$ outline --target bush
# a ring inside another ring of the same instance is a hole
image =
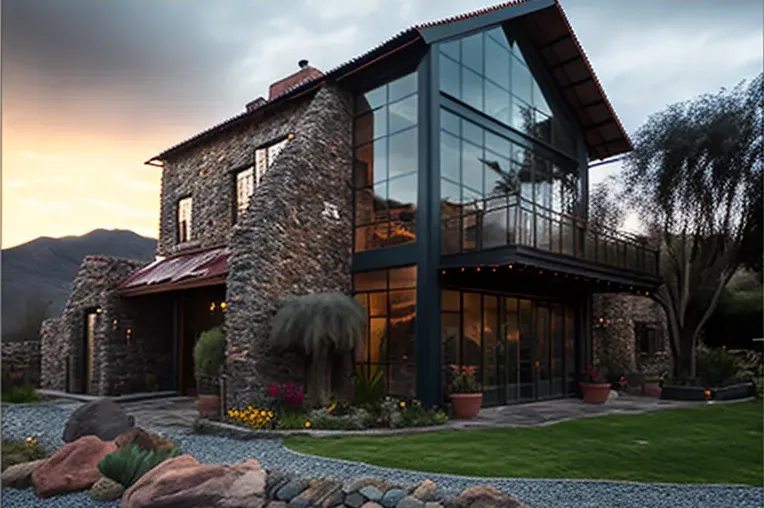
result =
[[[193,354],[194,358],[195,374],[198,376],[203,376],[214,377],[218,376],[225,361],[225,351],[226,345],[224,335],[220,327],[216,327],[202,333],[199,338],[194,348]]]
[[[309,428],[324,430],[362,430],[370,427],[372,419],[371,415],[368,410],[360,407],[351,407],[346,413],[338,416],[333,414],[326,408],[316,409],[307,414],[307,420],[303,426]]]
[[[698,349],[697,365],[698,377],[702,384],[708,387],[720,387],[735,381],[736,375],[738,372],[738,364],[734,355],[730,354],[725,347],[717,348],[708,348],[701,345]]]
[[[2,394],[2,401],[8,403],[33,403],[42,401],[43,399],[33,386],[28,384],[24,384],[26,385],[14,386]]]
[[[381,405],[380,412],[375,422],[377,426],[391,428],[399,428],[441,425],[446,423],[448,419],[444,412],[437,409],[427,409],[422,406],[420,401],[415,399],[408,401],[392,397],[386,397]]]
[[[369,408],[375,407],[379,405],[383,396],[383,386],[384,374],[383,369],[379,367],[372,373],[368,370],[368,366],[360,366],[358,365],[354,378],[354,398],[353,402],[358,405]]]
[[[126,489],[130,487],[140,478],[163,461],[180,455],[180,451],[174,447],[168,449],[144,450],[133,444],[106,456],[98,464],[99,471],[106,477],[121,484]]]
[[[33,438],[28,438],[26,441],[2,440],[2,471],[12,465],[28,462],[45,458],[47,455],[43,447]]]

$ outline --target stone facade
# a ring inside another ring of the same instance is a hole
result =
[[[295,137],[280,154],[264,181],[255,191],[250,209],[233,229],[231,236],[226,298],[228,303],[225,326],[228,345],[226,369],[228,406],[247,404],[271,382],[301,382],[304,371],[301,358],[274,352],[267,344],[271,321],[286,295],[314,292],[351,292],[350,262],[352,253],[352,235],[351,144],[352,136],[351,97],[335,88],[324,87],[314,96],[293,127]],[[339,212],[337,217],[331,212],[332,204]]]
[[[593,358],[595,365],[602,365],[609,362],[625,374],[630,373],[639,373],[647,375],[658,375],[665,371],[670,372],[672,367],[672,360],[670,352],[668,330],[665,312],[658,303],[647,297],[612,293],[593,295],[592,328]],[[636,329],[638,324],[653,328],[656,337],[657,349],[651,353],[640,353]]]
[[[294,132],[296,123],[303,116],[308,103],[305,99],[287,102],[280,110],[269,113],[267,117],[251,121],[241,126],[229,129],[211,140],[165,160],[162,176],[161,201],[158,248],[158,255],[165,256],[177,251],[178,241],[177,206],[181,198],[192,197],[192,242],[202,247],[228,244],[234,220],[233,205],[235,193],[235,175],[232,170],[238,168],[243,169],[253,164],[255,148]]]
[[[39,386],[40,380],[40,341],[25,341],[21,342],[2,342],[2,385],[23,383]]]
[[[157,297],[134,299],[124,299],[116,293],[115,286],[146,263],[139,261],[112,258],[101,256],[86,256],[73,283],[69,298],[60,318],[45,320],[41,330],[42,374],[41,387],[50,389],[86,392],[98,395],[115,395],[132,391],[144,391],[150,374],[160,386],[168,386],[173,380],[169,378],[167,365],[171,365],[172,345],[170,300]],[[86,320],[89,313],[96,313],[92,356],[93,374],[91,387],[85,387],[84,374],[87,353],[86,342]]]

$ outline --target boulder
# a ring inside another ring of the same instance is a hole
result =
[[[403,489],[397,488],[393,488],[386,491],[381,500],[381,503],[384,508],[395,508],[400,500],[406,497],[406,493]]]
[[[18,489],[28,489],[32,484],[32,472],[48,459],[41,459],[38,460],[12,465],[6,468],[2,473],[0,480],[3,489],[7,487]]]
[[[435,483],[428,479],[426,479],[419,484],[414,490],[411,495],[417,499],[422,500],[428,500],[431,495],[435,493],[437,487]]]
[[[140,428],[132,428],[119,435],[114,441],[118,449],[122,449],[134,444],[135,445],[140,448],[148,451],[155,450],[157,447],[151,434]]]
[[[94,435],[105,441],[113,440],[134,426],[134,418],[126,413],[120,405],[109,399],[99,399],[84,404],[75,410],[70,416],[66,424],[63,435],[64,442],[69,443],[87,435]]]
[[[339,483],[329,480],[315,480],[311,481],[308,487],[297,496],[291,499],[288,504],[288,508],[309,508],[321,505],[322,501],[341,488]]]
[[[106,477],[102,477],[92,486],[90,493],[93,499],[101,501],[113,501],[121,497],[125,490],[123,486],[119,483]]]
[[[349,494],[358,491],[366,486],[371,485],[383,492],[393,487],[391,483],[383,479],[375,477],[359,477],[361,478],[354,479],[348,482],[343,488],[343,492]]]
[[[455,508],[530,508],[530,506],[511,496],[502,493],[490,485],[483,485],[469,488],[463,491],[456,499],[454,505]]]
[[[257,460],[251,459],[243,463],[232,465],[213,465],[201,464],[193,457],[188,454],[166,460],[148,472],[124,493],[120,508],[150,508],[175,506],[187,508],[217,507],[246,508],[262,508],[266,506],[266,474]]]
[[[102,476],[96,465],[106,456],[116,451],[118,447],[111,441],[104,441],[95,436],[84,436],[71,443],[67,443],[42,464],[36,468],[32,474],[32,483],[37,494],[41,497],[48,497],[88,489],[94,485]]]

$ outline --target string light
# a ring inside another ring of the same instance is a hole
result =
[[[465,269],[463,266],[461,269],[461,272],[464,272],[465,270]]]
[[[476,269],[477,272],[480,272],[481,270],[480,266],[479,268],[478,266]]]
[[[210,306],[210,310],[211,312],[215,310],[216,306],[214,302],[211,302]]]
[[[443,275],[447,274],[446,273],[446,270],[442,270],[441,273]]]
[[[223,310],[225,310],[227,306],[227,303],[224,301],[220,303],[220,308]]]

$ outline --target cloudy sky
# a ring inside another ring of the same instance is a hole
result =
[[[195,0],[3,0],[2,11],[2,248],[10,247],[42,235],[54,237],[85,233],[96,228],[125,228],[154,238],[158,224],[160,170],[141,164],[152,155],[201,130],[242,111],[245,102],[266,93],[270,82],[294,71],[298,60],[306,58],[319,69],[329,69],[363,52],[411,25],[485,7],[491,0],[228,0],[224,2]],[[563,6],[619,116],[630,134],[650,115],[669,104],[753,78],[762,68],[762,2],[755,0],[561,0]],[[593,181],[601,180],[614,166],[593,169]]]

